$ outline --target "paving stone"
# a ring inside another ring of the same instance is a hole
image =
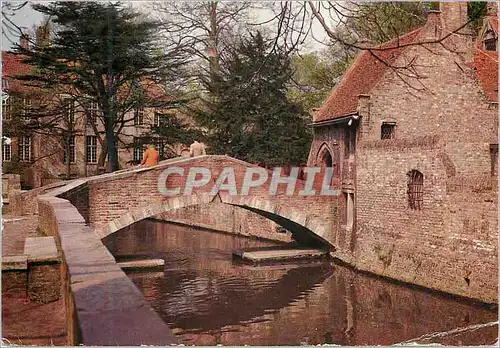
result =
[[[59,260],[59,254],[56,243],[54,237],[36,237],[34,238],[26,238],[24,249],[24,254],[28,256],[28,261],[30,262],[51,261],[55,261]]]

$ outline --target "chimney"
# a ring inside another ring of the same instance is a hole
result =
[[[455,32],[447,39],[443,43],[449,51],[457,53],[463,61],[471,61],[473,57],[473,49],[474,45],[472,32],[470,26],[464,26],[468,20],[468,2],[452,2],[440,1],[439,4],[442,31],[441,35],[444,36],[451,32]]]
[[[36,30],[36,45],[39,47],[49,46],[50,36],[50,25],[51,24],[47,23],[45,24],[39,25]]]
[[[467,2],[450,2],[440,1],[439,8],[441,13],[442,25],[445,33],[451,32],[456,30],[462,26],[467,22],[467,11],[468,7]]]
[[[22,33],[20,37],[20,45],[23,49],[28,50],[29,50],[29,38],[28,34],[24,33]]]

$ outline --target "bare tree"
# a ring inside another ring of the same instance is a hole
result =
[[[220,62],[235,36],[241,36],[241,23],[245,23],[248,13],[251,8],[251,2],[224,2],[210,1],[186,2],[156,2],[152,4],[153,13],[157,14],[157,19],[161,24],[163,39],[167,50],[174,48],[182,51],[191,58],[192,69],[193,73],[191,77],[198,78],[202,75],[215,79],[220,69]]]

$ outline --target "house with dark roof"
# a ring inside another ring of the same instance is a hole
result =
[[[425,25],[371,50],[361,52],[323,104],[314,114],[313,122],[314,136],[308,160],[308,166],[333,167],[333,182],[342,192],[331,212],[335,215],[336,256],[359,269],[406,282],[486,302],[498,303],[498,215],[497,211],[498,93],[498,21],[495,3],[488,3],[488,15],[484,18],[482,30],[475,37],[467,25],[467,3],[440,2],[439,11],[430,11]]]
[[[78,101],[73,98],[75,94],[65,88],[44,89],[33,87],[15,77],[21,75],[32,74],[35,67],[25,64],[22,56],[10,52],[2,51],[2,107],[3,135],[11,139],[11,143],[2,141],[2,161],[4,173],[21,173],[23,186],[27,188],[35,188],[66,178],[69,164],[71,178],[91,176],[103,169],[98,167],[98,160],[102,150],[90,119],[95,120],[97,131],[103,136],[105,127],[96,116],[100,113],[96,100],[90,100],[84,105],[78,105]],[[172,99],[156,81],[140,81],[140,87],[148,93],[144,107],[131,109],[125,117],[127,121],[123,127],[117,143],[121,168],[140,163],[143,153],[142,144],[151,143],[155,144],[162,157],[177,157],[186,147],[179,144],[172,146],[160,137],[151,137],[151,128],[160,124],[162,117],[168,117],[172,110],[163,106]],[[73,119],[74,133],[69,140],[69,155],[67,155],[63,139],[54,132],[35,126],[42,116],[35,115],[43,107],[52,103],[58,103],[65,106],[60,111],[68,114],[64,116],[55,115],[50,118],[56,122],[46,122],[62,128],[66,127],[64,119]],[[22,35],[20,44],[27,45],[29,40]],[[123,91],[123,95],[128,96],[129,91]]]

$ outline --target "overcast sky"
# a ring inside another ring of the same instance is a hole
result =
[[[24,29],[32,29],[34,25],[39,24],[42,20],[42,15],[31,8],[30,4],[28,4],[16,12],[14,16],[11,18],[15,24]],[[2,50],[9,50],[12,45],[12,41],[16,42],[20,41],[18,36],[13,36],[10,33],[2,32]],[[304,49],[306,51],[318,50],[324,47],[324,46],[316,42],[314,39],[310,38],[307,43]],[[316,38],[323,40],[326,36],[325,32],[317,22],[313,26],[314,33]],[[273,17],[271,11],[259,10],[257,16],[262,22]],[[143,2],[139,1],[131,2],[133,1],[124,1],[132,4],[140,9],[147,9]],[[35,1],[39,3],[43,1]],[[3,25],[2,30],[3,32]]]

